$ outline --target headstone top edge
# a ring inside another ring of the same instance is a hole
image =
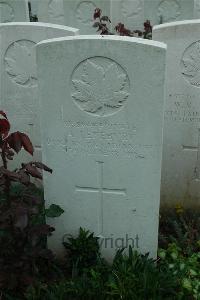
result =
[[[200,25],[200,19],[195,19],[197,20],[187,20],[181,21],[171,22],[163,24],[153,26],[153,31],[155,31],[167,28],[177,27],[187,25]]]
[[[79,33],[79,29],[67,26],[50,23],[40,22],[9,22],[7,23],[0,23],[0,28],[11,27],[18,27],[22,26],[31,27],[41,27],[61,29],[68,31],[71,31],[77,34]]]
[[[56,38],[44,40],[38,43],[37,46],[56,43],[56,42],[60,42],[78,40],[83,40],[81,41],[88,40],[93,40],[100,41],[98,40],[111,41],[118,41],[129,42],[129,43],[145,45],[150,46],[157,48],[161,48],[165,50],[167,49],[167,48],[166,44],[161,42],[155,41],[146,40],[139,38],[132,37],[116,36],[112,36],[105,35],[107,36],[88,35],[74,35],[76,36],[71,36]]]

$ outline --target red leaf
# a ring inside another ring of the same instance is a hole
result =
[[[26,171],[33,177],[37,178],[42,179],[42,175],[41,174],[37,169],[36,167],[35,167],[30,164],[26,164],[25,167]]]
[[[144,22],[144,27],[145,31],[153,32],[152,31],[152,26],[150,22],[150,20],[146,20],[145,24]]]
[[[16,132],[12,133],[8,138],[7,141],[10,147],[17,153],[21,150],[22,146],[22,144],[20,136],[20,132]]]
[[[2,139],[3,138],[7,137],[8,134],[10,129],[10,124],[8,120],[4,119],[0,119],[0,134],[2,135]]]
[[[4,111],[0,110],[0,115],[1,115],[8,120],[6,113]]]
[[[101,12],[101,9],[97,8],[96,8],[94,12],[94,15],[93,16],[95,21],[97,18],[100,18],[102,10]]]
[[[29,138],[26,134],[22,133],[20,133],[20,136],[23,148],[30,154],[33,155],[34,149],[32,144]]]
[[[44,164],[40,162],[34,162],[34,165],[38,168],[51,173],[53,172],[53,170],[49,168],[49,167]]]

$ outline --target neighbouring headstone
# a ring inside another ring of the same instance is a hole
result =
[[[145,20],[144,11],[145,4],[144,0],[112,0],[111,3],[111,18],[113,25],[113,31],[115,26],[119,23],[124,23],[125,27],[131,30],[139,29],[139,30],[143,29],[143,24]]]
[[[194,17],[195,19],[199,19],[200,17],[200,0],[194,0],[195,2],[194,13]]]
[[[64,24],[68,26],[72,26],[80,29],[80,34],[95,34],[98,29],[93,27],[94,21],[93,16],[95,8],[100,8],[102,11],[102,15],[110,17],[112,24],[109,28],[112,28],[113,33],[115,31],[115,27],[119,22],[124,24],[127,29],[134,30],[143,30],[144,26],[143,25],[147,19],[151,21],[152,25],[186,19],[194,19],[198,14],[198,0],[122,0],[41,0],[32,0],[32,6],[37,8],[38,21],[60,24]]]
[[[185,20],[194,19],[194,14],[195,0],[145,0],[145,19],[149,19],[153,25],[171,22],[182,20]]]
[[[194,1],[196,0],[136,0],[111,0],[111,19],[113,22],[113,26],[120,22],[124,24],[128,29],[133,30],[138,29],[143,31],[143,25],[146,20],[150,20],[152,25],[180,20],[189,19],[194,19],[195,15],[194,10],[195,6]]]
[[[43,40],[50,38],[77,34],[79,30],[63,26],[40,23],[9,23],[0,25],[0,38],[1,42],[0,47],[0,95],[0,108],[6,112],[11,123],[11,127],[12,131],[21,131],[27,133],[30,137],[35,147],[35,152],[34,159],[41,160],[40,133],[39,119],[40,111],[38,107],[38,85],[36,69],[35,44]],[[30,160],[30,156],[25,153],[25,151],[19,155],[19,161]],[[12,164],[13,167],[16,164]]]
[[[77,28],[80,30],[80,34],[95,34],[97,30],[98,29],[93,27],[94,22],[94,18],[93,17],[95,8],[99,8],[102,10],[102,14],[110,17],[111,0],[89,0],[85,1],[79,0],[65,0],[63,1],[64,9],[65,21],[65,25],[72,26]]]
[[[167,43],[167,62],[166,95],[165,116],[164,135],[163,156],[162,177],[161,200],[161,204],[167,206],[174,206],[177,204],[181,204],[187,207],[196,206],[200,206],[200,89],[200,20],[189,21],[175,22],[168,25],[164,25],[156,26],[153,31],[153,39]]]
[[[38,20],[41,22],[46,22],[51,23],[64,25],[65,23],[64,12],[63,5],[63,1],[65,0],[39,0],[38,3],[37,8],[37,12]]]
[[[109,36],[76,36],[78,37],[56,39],[37,44],[37,57],[41,118],[43,161],[53,169],[53,175],[44,177],[45,198],[50,203],[58,203],[66,211],[59,219],[53,222],[56,228],[56,232],[50,240],[50,247],[62,254],[62,239],[67,234],[77,234],[80,226],[90,230],[100,237],[101,248],[104,255],[109,259],[113,257],[116,248],[134,246],[137,251],[150,252],[152,256],[156,257],[158,229],[162,142],[165,60],[165,44],[125,37]]]
[[[14,22],[18,22],[29,21],[28,2],[27,0],[0,0],[0,23]]]

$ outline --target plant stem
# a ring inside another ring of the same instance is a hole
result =
[[[8,202],[9,205],[10,203],[10,180],[5,174],[5,186],[4,190],[7,202]],[[3,163],[3,167],[7,170],[8,164],[7,166],[7,161],[5,153],[5,144],[3,144],[2,151],[1,155]]]

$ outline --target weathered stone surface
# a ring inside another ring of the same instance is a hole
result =
[[[51,203],[59,203],[65,211],[64,215],[53,223],[56,227],[56,232],[50,240],[50,247],[62,254],[62,239],[65,234],[76,234],[80,226],[89,229],[99,236],[103,253],[108,258],[113,257],[116,247],[132,245],[142,252],[149,252],[156,257],[160,190],[160,183],[163,117],[165,57],[165,48],[164,44],[131,38],[121,38],[114,36],[80,36],[69,38],[64,38],[41,42],[37,47],[39,90],[42,118],[43,160],[54,170],[53,175],[45,177],[45,198]]]
[[[12,125],[12,131],[18,130],[26,133],[30,136],[33,143],[36,148],[34,159],[41,159],[40,138],[40,132],[39,119],[40,111],[38,105],[38,83],[36,69],[35,47],[36,43],[48,38],[64,36],[77,34],[78,31],[75,29],[57,25],[53,25],[42,23],[9,23],[0,25],[0,38],[1,42],[0,47],[0,98],[1,110],[5,110]],[[30,160],[30,157],[23,152],[20,157],[24,160]]]
[[[145,5],[144,0],[113,0],[111,3],[111,19],[113,23],[113,27],[117,25],[119,22],[125,24],[125,27],[131,30],[139,29],[143,29],[143,24],[145,20],[144,9],[145,9]]]
[[[194,0],[195,2],[194,13],[194,17],[195,19],[199,19],[200,17],[200,0]]]
[[[28,1],[26,0],[0,0],[0,23],[14,22],[18,22],[29,21],[28,5]]]
[[[59,24],[64,25],[65,23],[64,13],[63,6],[63,0],[39,0],[38,3],[38,9],[37,13],[38,19],[40,22],[46,22],[55,24]]]
[[[80,30],[80,34],[95,34],[97,29],[93,27],[94,20],[93,17],[94,12],[95,8],[101,8],[103,15],[110,16],[111,0],[94,0],[96,1],[90,0],[86,1],[80,0],[68,0],[63,2],[64,8],[65,19],[65,23],[66,25],[75,27],[79,29]]]
[[[195,0],[133,0],[112,0],[111,19],[115,25],[119,22],[124,23],[126,27],[132,30],[137,29],[143,30],[143,24],[146,19],[150,20],[152,25],[180,20],[190,19],[194,19],[196,14],[194,11],[195,4],[194,3]]]
[[[158,24],[177,21],[182,20],[194,19],[194,0],[161,0],[147,0],[145,3],[145,17],[151,20],[151,21],[153,25]]]
[[[41,0],[32,0],[32,5],[35,10],[36,8],[39,21],[60,24],[64,24],[68,26],[72,26],[80,29],[80,34],[95,34],[97,29],[92,27],[94,22],[93,17],[94,9],[98,7],[102,10],[102,14],[110,17],[112,21],[112,26],[108,26],[114,31],[115,26],[120,22],[126,25],[125,27],[135,31],[136,29],[143,30],[143,24],[146,19],[151,21],[152,25],[186,19],[192,19],[199,16],[199,0],[123,0]]]
[[[178,203],[191,207],[200,205],[200,115],[200,99],[199,95],[200,81],[200,23],[198,19],[193,21],[189,21],[175,22],[168,25],[161,25],[154,28],[153,39],[167,43],[167,67],[166,90],[165,120],[164,133],[163,159],[162,174],[162,186],[161,193],[162,205],[167,205],[174,206]]]

